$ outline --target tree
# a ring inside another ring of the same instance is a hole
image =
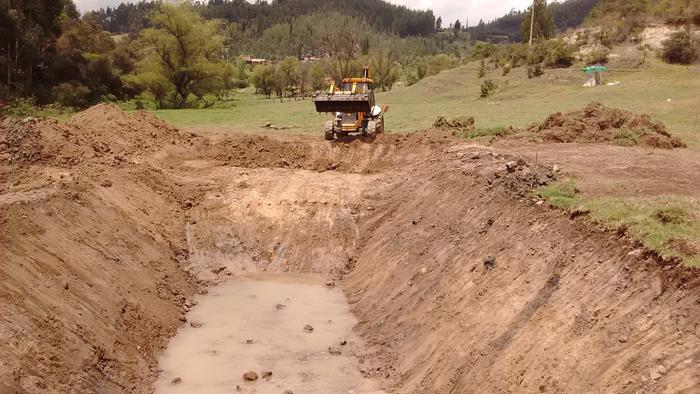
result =
[[[279,65],[279,71],[281,75],[280,81],[279,81],[284,91],[286,91],[292,94],[294,93],[299,84],[300,76],[299,63],[298,59],[292,56],[287,56]]]
[[[545,0],[534,0],[534,18],[533,39],[547,39],[553,36],[554,30],[554,20]],[[523,42],[528,42],[530,37],[530,28],[532,20],[532,12],[533,6],[530,6],[524,16],[521,25],[521,31]]]
[[[276,83],[275,79],[276,69],[275,65],[258,65],[253,70],[250,76],[250,83],[256,87],[257,91],[263,94],[269,99],[275,89]]]
[[[219,53],[224,39],[219,33],[219,21],[206,21],[188,5],[177,6],[162,4],[150,19],[155,27],[142,30],[140,38],[150,52],[137,65],[136,73],[130,78],[130,82],[150,92],[153,96],[158,97],[159,106],[182,108],[187,106],[202,99],[204,95],[217,93],[223,82],[223,75],[226,69],[221,62]]]
[[[386,50],[379,54],[372,57],[371,60],[374,84],[380,89],[384,91],[392,89],[394,84],[398,79],[399,75],[397,64],[391,50]]]
[[[459,33],[461,30],[461,22],[458,20],[457,19],[453,27],[454,29],[455,34],[459,34]]]
[[[438,32],[442,30],[442,18],[440,17],[438,17],[436,21],[435,28],[436,31]]]

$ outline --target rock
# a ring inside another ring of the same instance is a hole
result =
[[[248,381],[254,381],[258,380],[258,374],[254,371],[249,371],[243,374],[243,380]]]
[[[261,374],[263,379],[271,379],[271,378],[273,374],[271,370],[263,370]]]
[[[68,282],[64,282],[63,286],[65,290],[68,290],[69,288],[69,284]]]
[[[628,256],[638,257],[642,255],[643,254],[643,250],[641,249],[637,249],[628,253]]]
[[[224,266],[219,266],[221,267],[212,268],[211,271],[212,273],[217,274],[218,274],[225,270],[227,268]]]
[[[628,337],[623,335],[624,336],[622,336],[618,338],[618,342],[622,343],[626,343],[628,341]]]
[[[194,328],[200,328],[202,327],[202,323],[196,322],[190,322],[190,326]]]
[[[341,355],[341,351],[339,348],[331,346],[328,349],[329,354],[334,355]]]
[[[248,344],[253,344],[254,342],[254,340],[252,339],[246,339],[245,343]]]
[[[341,346],[345,346],[347,344],[347,340],[344,338],[342,338],[339,342],[339,343]]]
[[[544,200],[540,200],[536,202],[536,205],[540,206],[544,204]]]
[[[179,377],[174,377],[176,378],[172,379],[171,384],[176,385],[181,383],[182,381],[183,380]]]
[[[283,309],[287,307],[285,304],[277,303],[279,304],[276,304],[274,308],[277,310],[279,310]]]
[[[518,162],[516,161],[510,161],[506,163],[506,169],[508,172],[512,172],[516,170],[518,166]]]
[[[182,322],[187,322],[187,319],[185,315],[181,315],[179,319]]]
[[[561,170],[559,166],[558,165],[554,165],[552,169],[553,172],[556,173],[560,172]]]
[[[292,390],[287,389],[283,391],[283,394],[294,394]]]
[[[657,368],[657,372],[662,375],[665,375],[667,373],[667,369],[662,365],[658,365]]]
[[[334,280],[329,280],[331,281],[328,281],[324,284],[328,287],[334,287],[336,284]]]
[[[306,324],[303,328],[303,331],[307,333],[309,333],[313,332],[314,328],[310,324]]]
[[[486,269],[491,269],[495,267],[495,258],[492,256],[488,256],[484,259],[483,264]]]

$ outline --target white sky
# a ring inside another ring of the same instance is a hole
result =
[[[441,16],[443,20],[443,25],[446,26],[458,18],[463,24],[468,19],[470,26],[476,25],[481,17],[486,21],[494,19],[507,13],[512,9],[521,10],[526,8],[531,2],[531,0],[389,0],[390,3],[405,5],[411,8],[418,9],[432,9],[437,16]],[[108,6],[114,6],[120,4],[123,0],[74,0],[79,10],[83,12]]]

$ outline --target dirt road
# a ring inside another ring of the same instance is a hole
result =
[[[532,202],[528,191],[554,179],[553,163],[566,172],[585,173],[592,154],[603,181],[582,184],[598,194],[619,180],[629,178],[645,192],[664,188],[692,195],[700,181],[693,151],[620,150],[597,144],[580,151],[575,145],[473,147],[437,131],[328,143],[315,136],[222,135],[214,131],[201,135],[174,129],[145,113],[127,115],[112,107],[98,105],[65,124],[46,121],[4,121],[0,143],[0,298],[0,391],[151,392],[158,375],[157,359],[184,319],[197,292],[246,274],[286,272],[327,274],[345,291],[365,346],[355,354],[363,361],[362,375],[377,380],[389,392],[461,393],[481,391],[623,392],[691,390],[699,384],[700,306],[698,272],[666,264],[623,236],[594,229],[587,221]],[[682,177],[674,177],[668,161],[685,163]]]

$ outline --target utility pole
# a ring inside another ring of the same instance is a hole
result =
[[[533,0],[533,3],[531,13],[531,23],[530,30],[529,43],[529,47],[533,46],[532,45],[533,37],[534,23],[535,17],[534,19],[535,13],[535,9],[536,1],[538,0]]]

